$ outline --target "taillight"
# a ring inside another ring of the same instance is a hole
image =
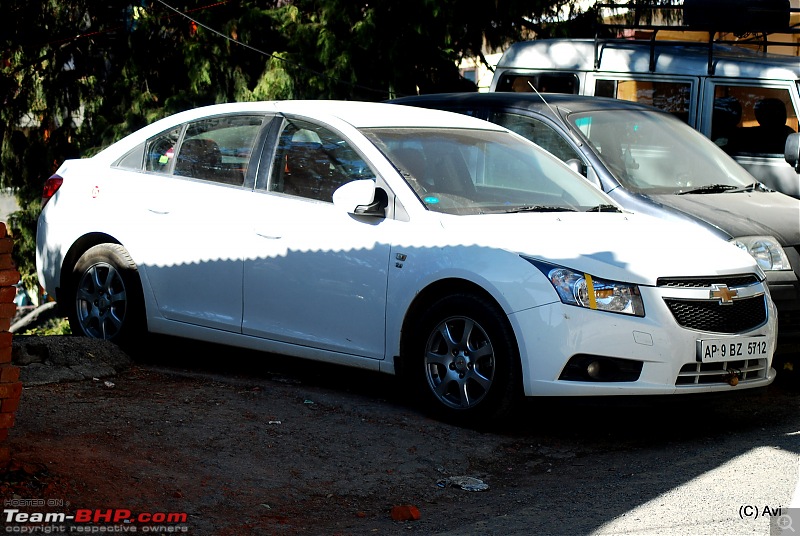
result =
[[[46,204],[53,196],[61,186],[63,182],[63,178],[60,176],[55,174],[48,178],[45,182],[42,195],[41,206],[43,209]]]

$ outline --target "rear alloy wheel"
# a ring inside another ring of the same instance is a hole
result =
[[[73,333],[120,343],[130,341],[142,331],[143,305],[141,286],[137,269],[126,250],[121,245],[108,243],[98,245],[91,248],[81,256],[73,271],[69,317]]]
[[[444,419],[468,425],[485,424],[506,414],[516,398],[519,379],[518,368],[519,358],[515,340],[502,312],[496,305],[476,296],[465,294],[445,298],[434,304],[420,319],[415,353],[421,353],[421,366],[417,365],[416,381],[434,413]]]

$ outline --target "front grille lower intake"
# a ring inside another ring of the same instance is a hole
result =
[[[736,375],[740,384],[763,379],[767,377],[767,359],[760,358],[722,362],[700,363],[689,363],[682,367],[675,382],[676,386],[720,384],[729,384],[728,379],[731,375]]]
[[[733,334],[752,330],[764,324],[767,319],[767,307],[764,295],[744,299],[740,299],[728,304],[722,304],[715,300],[692,300],[669,298],[665,298],[666,303],[679,325],[689,329],[718,333]]]

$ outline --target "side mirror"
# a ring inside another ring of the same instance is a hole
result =
[[[388,196],[385,190],[376,186],[375,181],[370,179],[352,181],[341,186],[333,194],[333,201],[334,205],[351,214],[362,216],[368,216],[385,217],[385,210],[388,205]]]
[[[577,173],[586,177],[587,173],[586,167],[582,161],[576,158],[565,160],[565,164],[571,169]]]
[[[786,138],[784,155],[786,162],[790,164],[797,172],[800,172],[800,133],[792,133]]]

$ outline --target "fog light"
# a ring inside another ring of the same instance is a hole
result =
[[[576,354],[570,358],[559,376],[559,380],[587,382],[631,382],[639,380],[644,362],[613,357],[585,354]]]

